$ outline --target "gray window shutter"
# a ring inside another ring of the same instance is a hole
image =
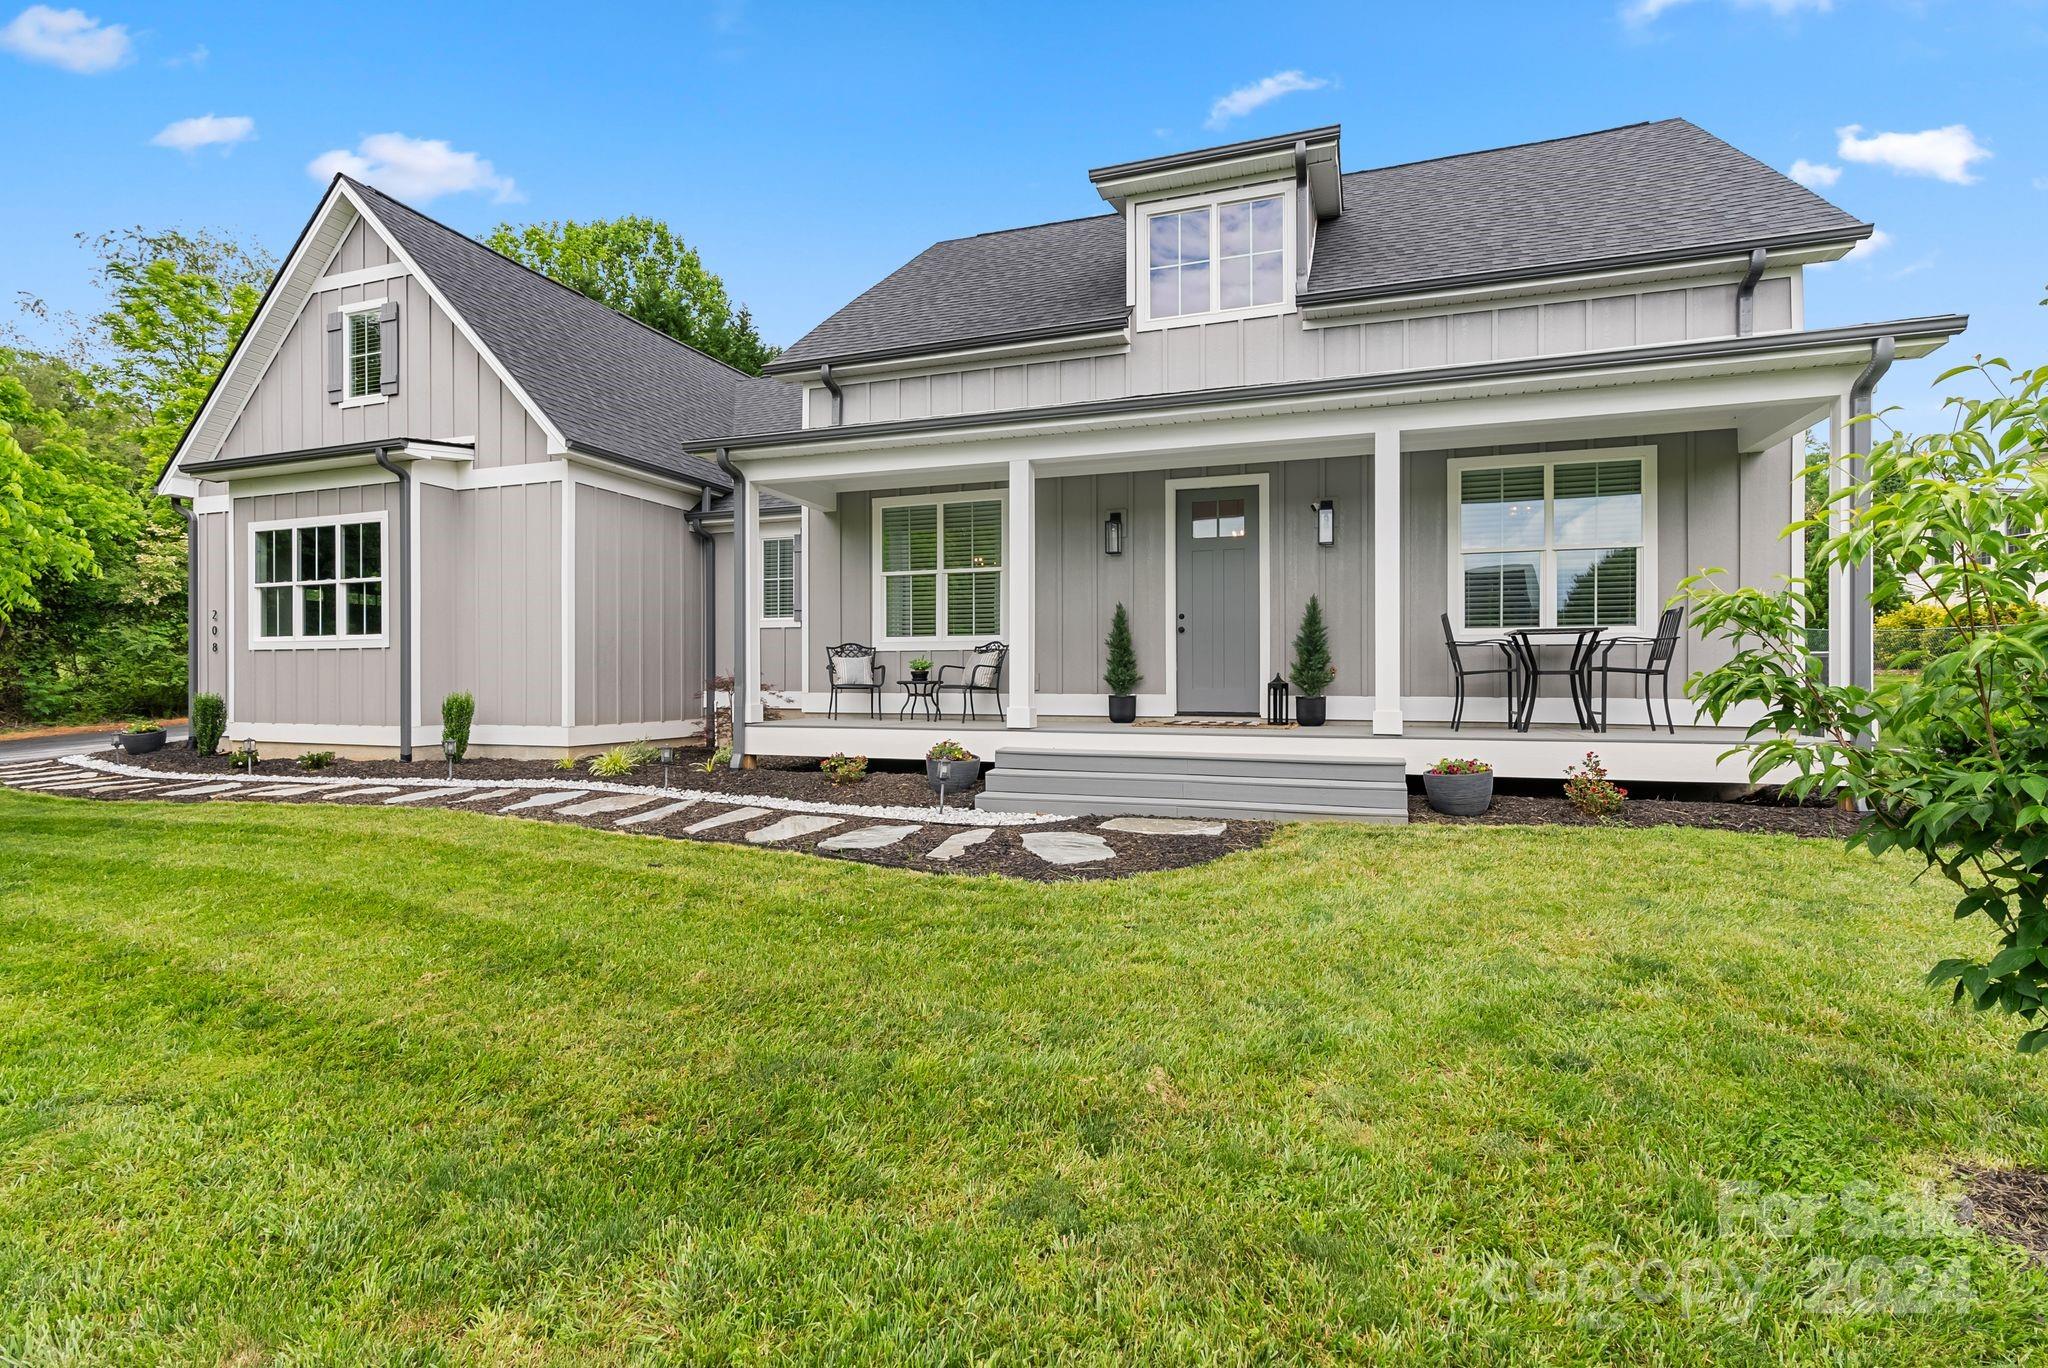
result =
[[[327,399],[330,404],[339,404],[344,396],[345,337],[342,313],[335,311],[326,316]]]
[[[398,304],[394,301],[387,301],[381,307],[379,313],[379,330],[381,393],[388,396],[398,393],[400,370],[400,333]]]

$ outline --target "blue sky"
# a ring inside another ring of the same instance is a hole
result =
[[[697,246],[773,341],[783,344],[935,239],[1101,211],[1084,171],[1102,163],[1333,121],[1344,125],[1343,161],[1355,169],[1681,114],[1782,170],[1807,162],[1824,195],[1883,229],[1881,246],[1809,276],[1809,326],[1964,310],[1974,325],[1950,357],[1976,351],[2047,362],[2048,158],[2039,72],[2048,56],[2048,4],[1887,0],[1617,0],[1578,4],[905,6],[888,9],[729,0],[698,6],[162,6],[91,0],[80,9],[0,1],[0,136],[14,155],[0,231],[0,303],[24,291],[71,310],[90,306],[89,260],[72,235],[132,224],[222,228],[282,252],[317,200],[315,170],[348,165],[456,227],[477,232],[499,221],[644,213],[665,218]],[[1884,399],[1931,419],[1933,361],[1895,371]]]

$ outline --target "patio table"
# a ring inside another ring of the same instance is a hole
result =
[[[929,719],[939,719],[941,715],[939,704],[939,681],[934,677],[926,680],[907,679],[900,682],[906,694],[899,710],[899,719],[904,718],[914,703],[920,707],[923,715]]]
[[[1515,730],[1526,733],[1532,724],[1540,677],[1564,675],[1568,678],[1573,707],[1581,730],[1594,726],[1590,698],[1590,666],[1605,627],[1583,627],[1517,628],[1505,633],[1519,655],[1526,682]],[[1545,669],[1540,666],[1537,651],[1547,645],[1570,645],[1571,661],[1564,669]],[[1531,638],[1551,638],[1555,640],[1539,641]]]

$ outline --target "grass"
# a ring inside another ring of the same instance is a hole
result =
[[[2048,1162],[2048,1092],[2002,1022],[1967,1016],[1918,981],[1937,956],[1973,944],[1932,883],[1829,844],[1691,831],[1290,827],[1269,848],[1170,875],[1056,886],[921,876],[841,862],[439,812],[84,802],[0,794],[0,1362],[574,1362],[660,1359],[1545,1361],[2017,1360],[2039,1350],[2048,1278],[1938,1213],[1865,1231],[1837,1199],[1781,1236],[1726,1215],[1724,1182],[1829,1199],[1912,1194],[1960,1161]],[[1913,1281],[1913,1258],[1962,1280],[1969,1304],[1900,1309],[1868,1272]],[[1642,1269],[1644,1293],[1610,1296],[1610,1270]]]

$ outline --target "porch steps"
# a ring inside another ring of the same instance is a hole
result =
[[[1394,824],[1406,823],[1408,794],[1403,760],[1393,757],[1340,760],[1301,754],[1229,756],[1007,748],[998,749],[975,805],[979,810],[1070,815],[1208,817],[1248,820],[1347,820]]]

